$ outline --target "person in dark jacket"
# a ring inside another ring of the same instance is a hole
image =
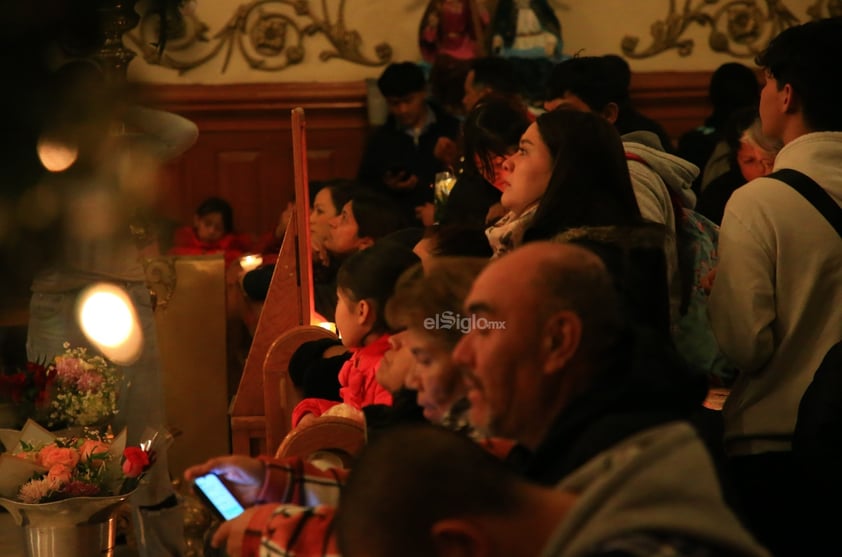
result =
[[[455,140],[459,132],[459,122],[427,99],[427,87],[422,68],[411,62],[389,64],[376,83],[388,106],[389,116],[384,125],[374,131],[367,144],[358,173],[358,178],[362,183],[387,194],[396,200],[407,217],[419,220],[422,208],[432,205],[435,174],[446,169],[445,165],[434,156],[434,148],[440,138],[445,137]]]

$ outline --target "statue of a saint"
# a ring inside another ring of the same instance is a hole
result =
[[[539,58],[543,57],[560,60],[562,56],[563,42],[560,22],[547,0],[499,0],[491,24],[491,54],[507,57]]]

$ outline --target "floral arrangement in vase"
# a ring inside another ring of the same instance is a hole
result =
[[[72,347],[65,341],[63,354],[57,356],[47,364],[28,362],[24,370],[13,374],[0,376],[0,394],[18,406],[21,422],[32,416],[49,429],[58,429],[63,427],[104,425],[118,412],[117,404],[122,378],[117,368],[102,356],[89,354],[85,347]]]
[[[19,503],[32,504],[48,503],[78,497],[103,497],[123,495],[133,491],[154,461],[153,441],[155,436],[148,434],[140,446],[126,446],[126,430],[115,436],[109,430],[104,433],[94,428],[79,428],[58,437],[29,419],[15,439],[2,438],[4,446],[13,448],[0,456],[0,496]]]

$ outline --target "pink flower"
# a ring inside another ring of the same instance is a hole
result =
[[[38,452],[38,460],[41,465],[47,468],[52,468],[55,464],[60,464],[70,469],[75,468],[79,461],[79,454],[74,448],[62,448],[52,444],[44,447]]]
[[[55,359],[57,376],[61,382],[66,383],[70,382],[75,383],[84,372],[85,368],[84,364],[81,359],[67,356],[57,356]]]
[[[77,388],[82,391],[95,391],[100,388],[104,381],[104,378],[98,373],[86,371],[79,376],[77,384]]]
[[[96,440],[88,439],[84,441],[79,450],[80,458],[83,463],[90,464],[95,467],[99,467],[105,464],[105,458],[93,458],[95,457],[106,456],[109,450],[109,444]]]
[[[70,481],[72,474],[72,470],[61,464],[55,464],[48,470],[47,479],[54,484],[62,485],[67,483]]]
[[[126,447],[123,454],[125,459],[122,466],[122,471],[126,477],[132,478],[140,476],[143,472],[150,464],[149,455],[144,451],[138,447]]]

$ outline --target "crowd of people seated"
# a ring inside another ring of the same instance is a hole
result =
[[[217,528],[210,542],[231,555],[378,555],[675,556],[782,557],[833,553],[833,522],[811,510],[820,492],[839,493],[839,473],[804,456],[794,439],[801,401],[824,357],[842,338],[842,236],[782,169],[796,170],[819,184],[837,206],[842,202],[842,110],[829,83],[841,83],[842,18],[809,22],[781,32],[756,60],[766,76],[761,89],[754,70],[729,64],[714,74],[710,95],[718,102],[705,130],[666,146],[661,127],[634,111],[629,99],[629,68],[614,57],[577,57],[558,63],[548,78],[544,113],[532,115],[517,97],[516,86],[483,77],[486,61],[474,63],[464,84],[465,118],[460,124],[426,96],[424,76],[413,63],[391,64],[378,82],[392,117],[373,134],[355,182],[318,191],[310,224],[315,264],[335,268],[326,282],[341,341],[304,343],[292,358],[290,376],[306,396],[294,413],[294,428],[306,428],[326,412],[361,421],[368,432],[368,444],[350,468],[327,466],[299,457],[221,455],[186,470],[188,481],[211,471],[220,475],[248,510]],[[729,171],[698,189],[703,159],[689,160],[688,149],[710,156],[721,139],[729,152]],[[433,175],[446,168],[458,177],[439,223],[429,223]],[[704,406],[711,388],[731,389],[722,411]],[[841,417],[829,402],[820,410],[839,438]],[[729,92],[732,78],[747,75],[744,86]],[[822,456],[842,463],[839,450]]]

